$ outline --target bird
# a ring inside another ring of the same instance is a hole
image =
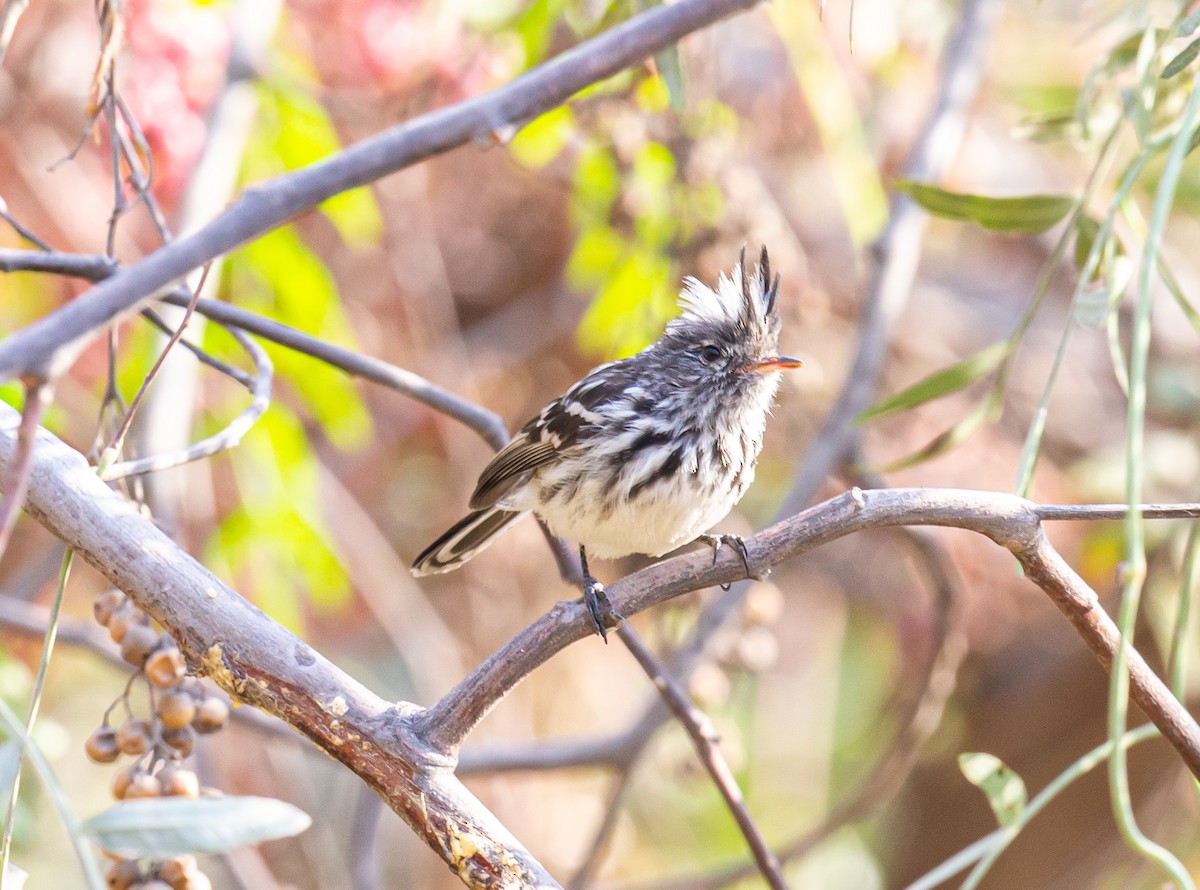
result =
[[[737,547],[751,575],[747,550],[739,537],[706,535],[707,530],[726,516],[750,486],[782,370],[802,367],[803,361],[777,353],[781,322],[778,303],[779,275],[773,278],[765,245],[753,273],[747,275],[744,246],[736,264],[711,287],[692,277],[686,278],[679,296],[679,314],[668,322],[660,338],[635,355],[597,366],[529,421],[483,469],[469,501],[470,512],[417,555],[411,570],[415,577],[449,572],[473,558],[529,512],[538,516],[553,534],[578,544],[585,604],[597,633],[606,640],[606,624],[621,622],[588,566],[588,556],[614,559],[638,553],[656,558],[699,539],[714,547],[714,562],[722,542]]]

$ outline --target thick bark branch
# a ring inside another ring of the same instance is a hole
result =
[[[459,783],[453,772],[457,747],[476,724],[519,680],[572,641],[591,635],[591,624],[581,603],[560,603],[497,652],[429,710],[383,701],[214,577],[94,474],[82,456],[45,431],[38,431],[31,466],[27,511],[169,629],[192,664],[237,697],[286,721],[365,779],[471,887],[557,886],[545,871]],[[1010,494],[948,490],[902,489],[863,492],[856,489],[764,530],[746,541],[752,568],[761,575],[788,559],[858,530],[899,525],[953,526],[981,533],[1010,550],[1068,618],[1107,669],[1120,637],[1092,591],[1051,547],[1042,530],[1041,512],[1062,515]],[[707,549],[659,562],[612,585],[608,592],[618,612],[630,615],[682,593],[745,576],[741,556],[722,549],[715,561]],[[1130,655],[1132,697],[1200,778],[1200,727],[1134,650]],[[10,465],[16,450],[20,413],[0,404],[0,471]],[[1200,506],[1144,507],[1147,516],[1197,516]]]
[[[385,702],[225,585],[182,550],[131,504],[101,481],[82,456],[43,430],[36,435],[26,510],[170,631],[194,670],[206,674],[236,698],[283,719],[361,777],[451,866],[468,886],[483,888],[559,887],[547,872],[463,786],[453,774],[454,761],[427,748],[413,731],[414,705]],[[13,460],[20,414],[0,404],[0,470]]]

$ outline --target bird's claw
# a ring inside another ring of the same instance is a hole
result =
[[[727,545],[735,549],[741,557],[745,567],[747,576],[755,579],[755,574],[750,565],[748,549],[742,537],[734,534],[723,534],[719,535],[705,534],[700,536],[698,540],[702,541],[713,548],[713,562],[715,566],[721,545]],[[719,585],[723,591],[728,591],[731,587],[731,582],[724,582]]]
[[[596,633],[607,643],[607,630],[608,626],[617,624],[624,620],[623,616],[614,609],[603,585],[594,578],[587,577],[584,581],[583,592],[583,598],[584,604],[587,609]]]

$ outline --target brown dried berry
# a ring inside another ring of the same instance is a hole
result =
[[[174,890],[212,890],[212,885],[211,881],[205,873],[201,871],[196,871],[180,883],[171,885]]]
[[[195,740],[195,732],[191,726],[163,728],[161,735],[162,741],[184,757],[189,756],[193,749]]]
[[[163,860],[158,865],[155,870],[159,878],[172,886],[176,890],[192,875],[199,871],[196,858],[190,854],[183,854],[178,856]]]
[[[224,700],[215,696],[207,696],[199,704],[191,725],[198,733],[205,734],[216,732],[224,726],[229,714],[229,706]]]
[[[164,727],[171,729],[175,729],[188,726],[194,717],[196,712],[195,702],[191,695],[180,691],[173,690],[166,693],[159,698],[156,709],[158,716]]]
[[[127,859],[120,859],[111,864],[105,873],[105,884],[111,890],[127,890],[141,878],[141,871],[137,860]]]
[[[148,623],[148,618],[144,612],[130,601],[126,601],[113,612],[107,624],[111,638],[117,643],[121,643],[125,635],[131,627],[143,625]]]
[[[152,628],[145,624],[135,624],[128,628],[121,641],[121,653],[124,660],[136,667],[141,667],[158,645],[160,637]]]
[[[132,799],[160,797],[162,793],[161,784],[157,777],[144,772],[138,772],[133,778],[125,792],[123,799],[128,800]]]
[[[119,607],[127,602],[127,598],[123,592],[113,587],[98,594],[93,601],[93,613],[98,624],[107,627],[112,616]]]
[[[168,688],[178,685],[186,675],[186,663],[182,654],[176,646],[170,645],[152,653],[146,661],[144,669],[147,677],[151,683],[160,688]]]
[[[120,768],[114,773],[111,785],[112,796],[118,800],[123,799],[134,778],[141,771],[133,765],[129,765]]]
[[[198,797],[200,788],[198,778],[193,771],[169,764],[157,773],[163,796]]]
[[[98,728],[90,735],[85,743],[85,752],[89,759],[96,763],[112,763],[119,757],[120,751],[116,733],[111,727],[103,726]]]
[[[116,731],[116,739],[118,746],[123,753],[135,756],[145,753],[150,747],[152,735],[152,727],[148,720],[140,718],[130,718]]]

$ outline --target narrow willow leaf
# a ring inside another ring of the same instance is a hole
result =
[[[1097,329],[1105,323],[1109,310],[1109,288],[1104,284],[1094,284],[1080,290],[1073,304],[1073,314],[1076,322],[1082,327],[1089,329]]]
[[[684,77],[681,59],[677,45],[671,45],[655,56],[656,67],[667,88],[671,107],[677,113],[683,113],[686,98]]]
[[[1011,197],[993,197],[948,191],[935,186],[910,180],[897,180],[896,187],[910,196],[922,207],[935,216],[953,220],[973,222],[985,228],[998,231],[1040,233],[1060,222],[1074,208],[1075,198],[1062,195],[1031,195]]]
[[[1180,73],[1190,65],[1200,54],[1200,37],[1190,43],[1171,60],[1165,67],[1161,75],[1162,79],[1168,79]]]
[[[1197,27],[1200,27],[1200,8],[1194,10],[1181,22],[1178,32],[1178,36],[1183,37],[1187,37],[1196,31]]]
[[[104,849],[126,857],[160,857],[191,853],[212,853],[273,839],[293,836],[307,830],[312,819],[293,805],[271,798],[226,796],[217,798],[160,798],[123,801],[86,820],[81,827],[82,832]]]
[[[1120,335],[1120,317],[1119,313],[1114,312],[1109,315],[1106,329],[1109,355],[1115,377],[1122,392],[1127,399],[1129,393],[1128,367]]]
[[[978,404],[952,427],[940,434],[915,453],[872,470],[879,473],[890,473],[911,467],[930,460],[952,450],[968,438],[988,419],[999,403],[999,390]]]
[[[1101,223],[1090,215],[1081,215],[1075,223],[1076,237],[1074,248],[1074,260],[1077,270],[1082,274],[1086,269],[1087,261],[1093,247],[1095,240],[1101,229]]]
[[[859,424],[893,413],[909,409],[960,390],[985,377],[1001,363],[1012,347],[1008,341],[1001,341],[990,346],[970,357],[921,380],[897,394],[882,400],[862,413],[854,420]]]
[[[962,753],[958,757],[959,766],[965,777],[984,793],[1001,827],[1007,827],[1015,823],[1020,817],[1028,801],[1026,786],[1020,776],[998,758],[988,753]]]

